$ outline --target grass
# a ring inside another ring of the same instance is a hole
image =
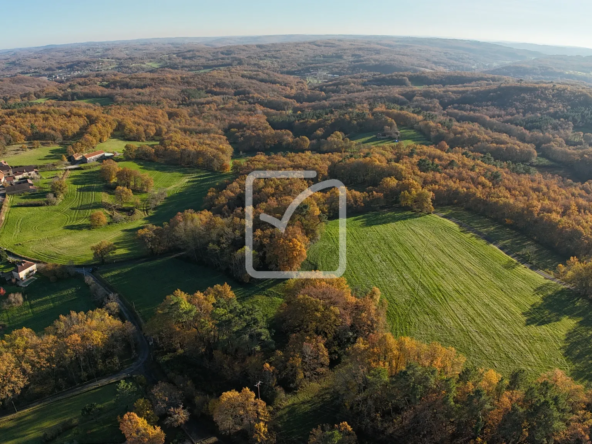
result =
[[[239,283],[227,275],[219,271],[174,257],[165,257],[159,259],[133,264],[121,264],[102,267],[100,273],[103,278],[121,295],[135,307],[145,321],[153,315],[156,308],[166,297],[178,289],[190,293],[201,291],[217,284],[229,283],[239,299],[258,306],[268,316],[272,315],[281,301],[276,286],[281,284],[277,281],[259,281],[249,284]]]
[[[556,368],[566,370],[579,379],[592,380],[592,316],[589,302],[578,299],[573,293],[523,267],[497,249],[474,235],[464,232],[456,224],[433,215],[421,217],[409,212],[384,212],[348,218],[347,269],[345,276],[352,287],[363,293],[375,284],[389,303],[388,318],[392,332],[395,336],[409,335],[426,342],[435,341],[454,347],[477,366],[494,369],[506,375],[518,366],[535,375]],[[337,221],[331,221],[321,239],[309,250],[309,266],[327,270],[334,269],[337,263],[338,228]]]
[[[119,429],[117,418],[125,413],[125,405],[116,398],[116,384],[114,383],[74,397],[54,402],[29,412],[0,421],[0,439],[3,444],[40,444],[44,432],[49,429],[69,419],[81,419],[78,426],[58,437],[55,442],[72,442],[76,440],[80,442],[108,443],[119,442],[123,443],[125,439]],[[102,412],[89,418],[81,417],[81,411],[84,406],[92,403],[96,403],[103,408]]]
[[[66,149],[61,146],[56,146],[42,147],[25,151],[20,151],[20,145],[14,145],[9,147],[7,153],[3,158],[5,160],[12,166],[27,165],[41,165],[58,162],[62,160],[62,155],[66,155]]]
[[[408,128],[399,128],[401,135],[399,141],[405,145],[413,144],[432,145],[432,143],[416,130]],[[376,138],[376,132],[370,132],[368,133],[362,133],[350,138],[352,140],[361,143],[365,145],[376,146],[395,143],[394,140],[388,139],[380,139]]]
[[[500,224],[488,218],[469,211],[453,207],[447,207],[443,208],[438,208],[438,212],[458,220],[478,230],[489,238],[489,240],[514,255],[541,269],[551,273],[556,269],[558,265],[565,262],[568,258],[555,253],[508,226]]]
[[[100,97],[96,98],[90,98],[78,100],[74,101],[77,102],[81,102],[91,104],[97,104],[101,106],[106,106],[110,105],[114,102],[112,98],[106,97]]]
[[[319,382],[311,383],[288,396],[286,400],[276,411],[273,421],[280,431],[278,437],[278,442],[287,443],[302,443],[307,441],[311,430],[321,424],[339,424],[339,407],[335,400],[331,391],[331,380],[328,378]]]
[[[65,315],[72,311],[87,311],[96,308],[91,299],[90,290],[81,277],[74,277],[53,283],[39,274],[37,280],[25,288],[13,286],[3,286],[7,294],[19,292],[24,295],[24,304],[20,307],[15,307],[8,310],[0,309],[0,325],[6,326],[0,330],[0,334],[7,334],[14,330],[26,327],[38,332],[49,326],[61,315]]]
[[[126,144],[145,145],[155,145],[160,142],[154,141],[139,142],[133,141],[127,141],[122,139],[116,138],[112,138],[104,142],[97,145],[93,151],[101,151],[111,152],[116,151],[122,153],[124,149]]]
[[[68,191],[63,201],[56,206],[28,207],[17,206],[29,201],[43,199],[48,190],[52,177],[56,173],[44,173],[40,191],[34,194],[15,196],[0,233],[0,245],[16,253],[44,261],[65,264],[71,261],[78,264],[92,262],[90,246],[104,240],[114,242],[118,249],[112,260],[119,260],[135,258],[146,254],[136,238],[137,229],[148,223],[159,224],[169,220],[179,211],[191,208],[200,209],[207,190],[227,176],[196,169],[183,168],[155,163],[120,162],[120,166],[138,169],[151,175],[154,180],[154,189],[167,189],[168,196],[164,203],[148,216],[137,220],[116,224],[110,224],[103,228],[91,230],[89,224],[89,217],[91,213],[101,208],[103,199],[110,200],[111,196],[104,192],[105,188],[100,178],[98,169],[72,171],[68,179],[69,185]]]

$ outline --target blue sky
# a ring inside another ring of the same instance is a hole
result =
[[[588,0],[446,0],[364,0],[315,0],[282,1],[252,0],[99,0],[0,0],[0,49],[92,41],[100,41],[158,37],[180,37],[287,34],[354,34],[428,36],[495,41],[510,41],[570,46],[592,47],[592,28],[589,23],[592,12],[592,1]]]

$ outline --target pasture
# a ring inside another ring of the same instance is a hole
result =
[[[116,151],[122,153],[124,149],[126,144],[143,145],[155,145],[159,143],[156,141],[148,141],[144,142],[128,141],[122,139],[116,138],[111,138],[104,142],[97,145],[93,151],[97,151],[102,150],[102,151],[111,152]]]
[[[91,310],[96,308],[91,299],[90,290],[81,277],[74,277],[53,283],[39,274],[37,280],[25,288],[2,285],[7,294],[19,292],[23,294],[24,302],[22,306],[8,309],[0,308],[0,325],[4,326],[0,331],[0,336],[9,333],[14,330],[26,327],[38,332],[50,325],[61,315],[65,315],[72,311],[78,312]],[[0,296],[0,300],[4,298]]]
[[[153,315],[156,308],[166,297],[178,289],[191,294],[197,291],[201,291],[218,284],[229,283],[239,300],[257,305],[264,314],[272,315],[281,301],[276,286],[282,283],[278,281],[257,281],[247,284],[237,282],[228,275],[212,268],[197,264],[175,257],[163,257],[152,260],[148,260],[138,263],[109,265],[100,268],[100,275],[106,281],[138,311],[145,322]]]
[[[0,435],[3,444],[40,444],[44,432],[68,420],[79,420],[78,426],[59,436],[55,442],[90,442],[94,443],[105,442],[125,442],[125,438],[119,429],[117,417],[122,415],[127,411],[124,404],[116,396],[116,384],[114,383],[70,398],[54,402],[27,412],[4,419],[0,419]],[[81,417],[81,410],[87,405],[96,402],[101,409],[100,413],[95,414],[90,417]]]
[[[399,128],[401,134],[399,142],[406,146],[410,144],[431,145],[433,144],[420,133],[413,129],[409,128]],[[395,144],[394,140],[388,139],[380,139],[376,138],[376,132],[371,132],[369,133],[365,133],[359,134],[350,138],[352,140],[364,144],[364,145],[377,146],[389,144]]]
[[[99,169],[72,171],[68,179],[69,187],[64,200],[55,206],[21,206],[29,202],[43,199],[48,191],[54,172],[43,173],[39,192],[28,195],[14,196],[3,227],[0,233],[0,245],[10,251],[47,262],[67,264],[71,261],[77,264],[89,263],[93,261],[90,246],[104,240],[114,242],[118,249],[112,260],[128,259],[143,256],[145,252],[136,238],[136,233],[139,228],[149,223],[160,224],[167,221],[179,211],[192,208],[200,209],[207,190],[227,176],[195,169],[187,169],[155,163],[120,162],[120,166],[135,169],[148,173],[154,180],[154,189],[166,189],[169,197],[148,216],[116,224],[112,223],[100,229],[90,229],[89,215],[102,207],[102,202],[112,200],[99,176]]]
[[[63,155],[66,155],[66,151],[65,147],[56,145],[47,147],[33,148],[23,151],[20,149],[20,145],[15,145],[8,147],[7,154],[2,158],[5,160],[12,166],[33,165],[42,165],[50,163],[60,162]]]
[[[527,269],[485,241],[463,230],[455,224],[434,215],[420,216],[410,212],[383,212],[348,218],[347,258],[348,262],[345,276],[352,287],[362,294],[377,285],[388,302],[388,321],[395,336],[411,336],[425,342],[435,341],[454,347],[478,367],[492,368],[506,375],[519,366],[534,375],[556,368],[566,370],[579,379],[592,380],[592,368],[589,364],[592,348],[588,339],[592,322],[589,302],[577,298],[575,294]],[[338,221],[331,221],[321,239],[310,248],[307,269],[333,270],[337,265]]]

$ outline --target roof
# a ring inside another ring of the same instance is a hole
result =
[[[25,183],[14,184],[16,185],[9,186],[5,189],[8,194],[12,194],[20,192],[35,191],[38,189],[27,182],[23,182]]]
[[[104,151],[97,151],[95,152],[84,154],[84,157],[88,159],[89,158],[96,157],[102,155],[106,154],[105,153]]]
[[[32,166],[28,165],[30,166],[24,166],[16,167],[12,168],[13,174],[16,174],[26,172],[32,172],[36,170],[36,166]]]
[[[7,182],[11,182],[15,180],[16,179],[12,176],[6,176],[5,179]]]
[[[18,265],[17,265],[16,269],[18,273],[20,273],[27,270],[32,267],[36,265],[35,263],[29,261],[25,261]]]
[[[76,160],[77,160],[83,157],[84,156],[80,153],[76,153],[71,156]]]

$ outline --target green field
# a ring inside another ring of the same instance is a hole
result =
[[[94,151],[103,150],[101,151],[111,152],[116,151],[122,153],[124,149],[126,144],[145,145],[155,145],[159,143],[156,141],[148,141],[144,142],[128,141],[122,139],[116,138],[111,138],[104,142],[97,145]]]
[[[38,279],[27,287],[23,288],[12,286],[3,286],[7,294],[19,292],[24,295],[24,304],[20,307],[15,307],[8,310],[0,309],[0,323],[3,327],[0,331],[0,336],[18,328],[26,327],[38,332],[50,325],[61,315],[65,315],[72,311],[87,311],[96,308],[91,299],[90,290],[81,277],[76,277],[58,281],[53,283],[39,274]]]
[[[7,153],[3,158],[5,160],[12,166],[29,165],[41,165],[58,162],[62,160],[62,156],[66,154],[66,149],[61,146],[42,147],[34,149],[32,148],[25,151],[20,151],[20,145],[14,145],[9,147]]]
[[[553,274],[559,264],[564,263],[568,258],[555,253],[523,235],[509,226],[503,225],[475,213],[454,207],[446,207],[444,208],[438,208],[437,212],[458,220],[468,225],[486,235],[491,242],[499,246],[504,250],[541,269]]]
[[[437,341],[456,348],[477,366],[490,367],[506,374],[518,366],[536,374],[555,368],[570,371],[576,378],[592,380],[592,367],[588,365],[592,349],[590,340],[592,320],[589,302],[580,300],[572,293],[520,265],[497,249],[474,235],[463,232],[456,224],[433,215],[422,217],[409,212],[384,212],[348,218],[348,262],[345,276],[352,287],[363,293],[375,284],[389,302],[388,315],[393,335],[409,335],[423,341]],[[308,268],[335,269],[337,262],[338,221],[331,221],[319,242],[310,248]]]
[[[78,418],[80,422],[78,426],[58,437],[54,442],[58,443],[75,442],[109,443],[118,442],[124,443],[125,439],[119,429],[117,417],[123,415],[126,411],[125,407],[116,397],[116,384],[112,384],[68,399],[54,402],[42,407],[0,421],[0,441],[4,444],[38,444],[46,430],[70,419]],[[89,403],[96,403],[104,409],[98,414],[88,417],[81,417],[81,409]]]
[[[280,302],[276,287],[282,281],[258,281],[254,283],[246,284],[239,283],[222,272],[177,258],[166,257],[134,264],[119,264],[109,265],[101,268],[100,275],[121,295],[135,307],[145,321],[153,315],[156,308],[166,297],[178,289],[190,293],[201,291],[217,284],[229,283],[239,299],[258,305],[261,310],[268,315],[273,314]]]
[[[405,145],[412,144],[431,145],[433,144],[420,133],[413,129],[407,128],[399,128],[401,135],[399,142]],[[395,143],[394,140],[386,139],[376,139],[376,132],[370,132],[368,133],[359,134],[349,139],[361,143],[365,145],[376,146]]]
[[[102,106],[106,106],[110,105],[114,102],[112,98],[106,97],[100,97],[96,98],[90,98],[78,100],[75,101],[79,102],[91,104],[97,104]]]
[[[65,264],[71,261],[78,264],[92,262],[90,246],[102,240],[108,240],[115,243],[118,248],[114,260],[128,259],[140,256],[145,253],[136,238],[136,233],[139,228],[147,223],[160,224],[167,221],[179,211],[191,208],[200,209],[207,190],[227,176],[196,169],[182,168],[156,163],[121,162],[119,165],[147,172],[154,180],[154,189],[167,189],[169,196],[152,214],[145,218],[118,224],[110,224],[103,228],[90,230],[88,219],[91,213],[101,207],[103,200],[113,198],[107,194],[100,178],[98,169],[72,171],[68,179],[69,187],[67,195],[58,206],[28,207],[17,206],[31,200],[43,199],[55,173],[44,173],[40,192],[28,195],[15,196],[11,201],[11,206],[0,233],[0,245],[16,253],[44,261]]]

